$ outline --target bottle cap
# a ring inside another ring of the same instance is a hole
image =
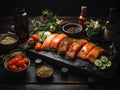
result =
[[[19,14],[21,14],[25,12],[25,8],[21,7],[17,7],[16,9],[16,13]]]
[[[81,9],[81,11],[87,11],[87,7],[86,6],[82,6]]]

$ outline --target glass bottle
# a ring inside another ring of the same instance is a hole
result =
[[[28,16],[25,10],[25,8],[23,8],[19,7],[21,8],[16,8],[16,9],[15,13],[16,11],[15,16],[15,32],[17,36],[18,34],[19,40],[19,42],[24,42],[29,38],[29,34],[28,23]]]
[[[106,27],[105,29],[104,36],[107,41],[116,41],[117,39],[117,34],[120,33],[120,31],[118,27],[119,26],[118,23],[119,25],[118,21],[120,20],[118,20],[116,8],[112,7],[111,9],[110,7],[109,16],[109,17],[107,21],[106,22],[105,28]]]
[[[78,24],[82,26],[83,28],[83,32],[86,32],[86,30],[85,30],[87,26],[86,24],[87,18],[87,7],[86,6],[82,6],[81,8],[81,12],[79,17],[78,18]]]

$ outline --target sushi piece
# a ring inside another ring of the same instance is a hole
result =
[[[60,44],[58,49],[58,53],[61,54],[65,54],[68,50],[69,48],[75,40],[76,39],[69,38],[65,38]]]
[[[57,50],[59,46],[59,45],[61,42],[62,41],[66,38],[69,37],[65,34],[60,34],[54,38],[51,42],[49,48],[53,50]]]
[[[100,54],[104,52],[104,49],[100,47],[94,47],[88,54],[86,57],[86,59],[93,63],[95,59],[99,57]]]
[[[77,40],[74,42],[73,43],[70,47],[68,51],[66,53],[66,57],[70,59],[74,59],[78,52],[88,41],[84,39],[79,39],[81,40]]]
[[[53,34],[49,35],[43,43],[41,47],[41,50],[48,50],[51,42],[55,37],[59,35],[60,34]]]
[[[95,43],[89,42],[86,44],[85,44],[79,52],[77,56],[82,59],[86,59],[87,54],[97,45],[93,44]]]

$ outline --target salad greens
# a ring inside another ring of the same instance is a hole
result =
[[[34,34],[35,33],[39,31],[49,31],[53,33],[54,33],[57,29],[58,31],[61,26],[60,25],[63,20],[59,20],[57,17],[51,10],[46,9],[42,11],[42,15],[38,17],[37,17],[30,21],[30,23],[33,27],[34,32],[33,30]]]

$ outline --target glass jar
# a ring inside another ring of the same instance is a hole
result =
[[[29,34],[28,23],[28,16],[25,10],[25,8],[23,8],[19,7],[21,8],[16,8],[15,13],[15,32],[16,34],[19,38],[19,42],[24,42],[29,38]]]

